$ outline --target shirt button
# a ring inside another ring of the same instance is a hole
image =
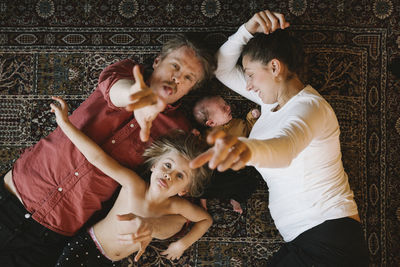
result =
[[[60,186],[58,189],[59,192],[62,192],[63,190]]]
[[[133,122],[131,125],[130,123],[130,127],[133,128],[134,126]]]
[[[77,176],[80,174],[77,172],[75,172],[74,175]]]
[[[114,140],[110,141],[113,143],[111,144],[115,144],[116,141]]]
[[[29,219],[31,215],[28,213],[27,213],[23,216],[27,219]]]

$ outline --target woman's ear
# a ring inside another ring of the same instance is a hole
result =
[[[271,62],[271,67],[273,76],[277,77],[282,71],[282,67],[283,67],[281,62],[277,59],[272,59]]]
[[[151,172],[153,172],[155,168],[155,165],[153,164],[150,169]]]

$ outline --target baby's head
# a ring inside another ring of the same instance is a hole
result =
[[[197,122],[204,126],[213,127],[223,125],[229,122],[232,118],[231,111],[230,107],[221,96],[209,96],[203,98],[196,102],[193,110],[193,114]]]
[[[162,137],[155,141],[150,147],[146,149],[143,155],[146,159],[145,163],[151,166],[151,183],[156,183],[159,189],[170,191],[170,195],[175,195],[177,194],[181,196],[187,193],[191,196],[196,197],[201,195],[210,178],[212,171],[205,165],[196,169],[189,168],[189,162],[207,149],[208,145],[197,136],[176,130]]]

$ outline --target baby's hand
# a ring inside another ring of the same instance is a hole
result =
[[[165,255],[167,259],[172,260],[174,260],[179,259],[185,250],[186,248],[182,242],[179,242],[179,240],[175,242],[173,242],[169,245],[168,249],[160,253],[161,255]]]
[[[260,117],[261,113],[259,109],[253,109],[252,108],[251,113],[254,119],[258,119]]]
[[[191,133],[196,136],[200,136],[201,133],[200,132],[198,129],[194,128],[195,129],[192,129]]]
[[[60,125],[60,123],[67,122],[69,121],[68,116],[68,107],[66,103],[63,99],[58,97],[52,96],[52,99],[57,101],[60,104],[58,105],[57,105],[53,103],[50,104],[51,110],[51,112],[55,113],[57,124]]]

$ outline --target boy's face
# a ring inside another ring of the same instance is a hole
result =
[[[150,87],[157,92],[157,94],[164,98],[168,104],[172,104],[188,93],[195,84],[203,79],[204,75],[203,66],[201,62],[196,56],[195,52],[191,48],[184,46],[171,52],[164,58],[157,57],[154,62],[153,65],[154,70],[149,80]]]
[[[222,97],[214,97],[210,99],[205,103],[208,114],[208,119],[206,123],[206,125],[210,127],[214,127],[226,124],[227,123],[232,119],[231,109],[230,107],[225,101]]]
[[[155,187],[159,192],[165,193],[169,196],[179,195],[181,196],[185,194],[190,183],[192,175],[192,171],[189,165],[189,161],[185,158],[179,153],[175,151],[171,151],[161,156],[157,162],[152,166],[151,171],[152,171],[151,178],[151,186]]]

